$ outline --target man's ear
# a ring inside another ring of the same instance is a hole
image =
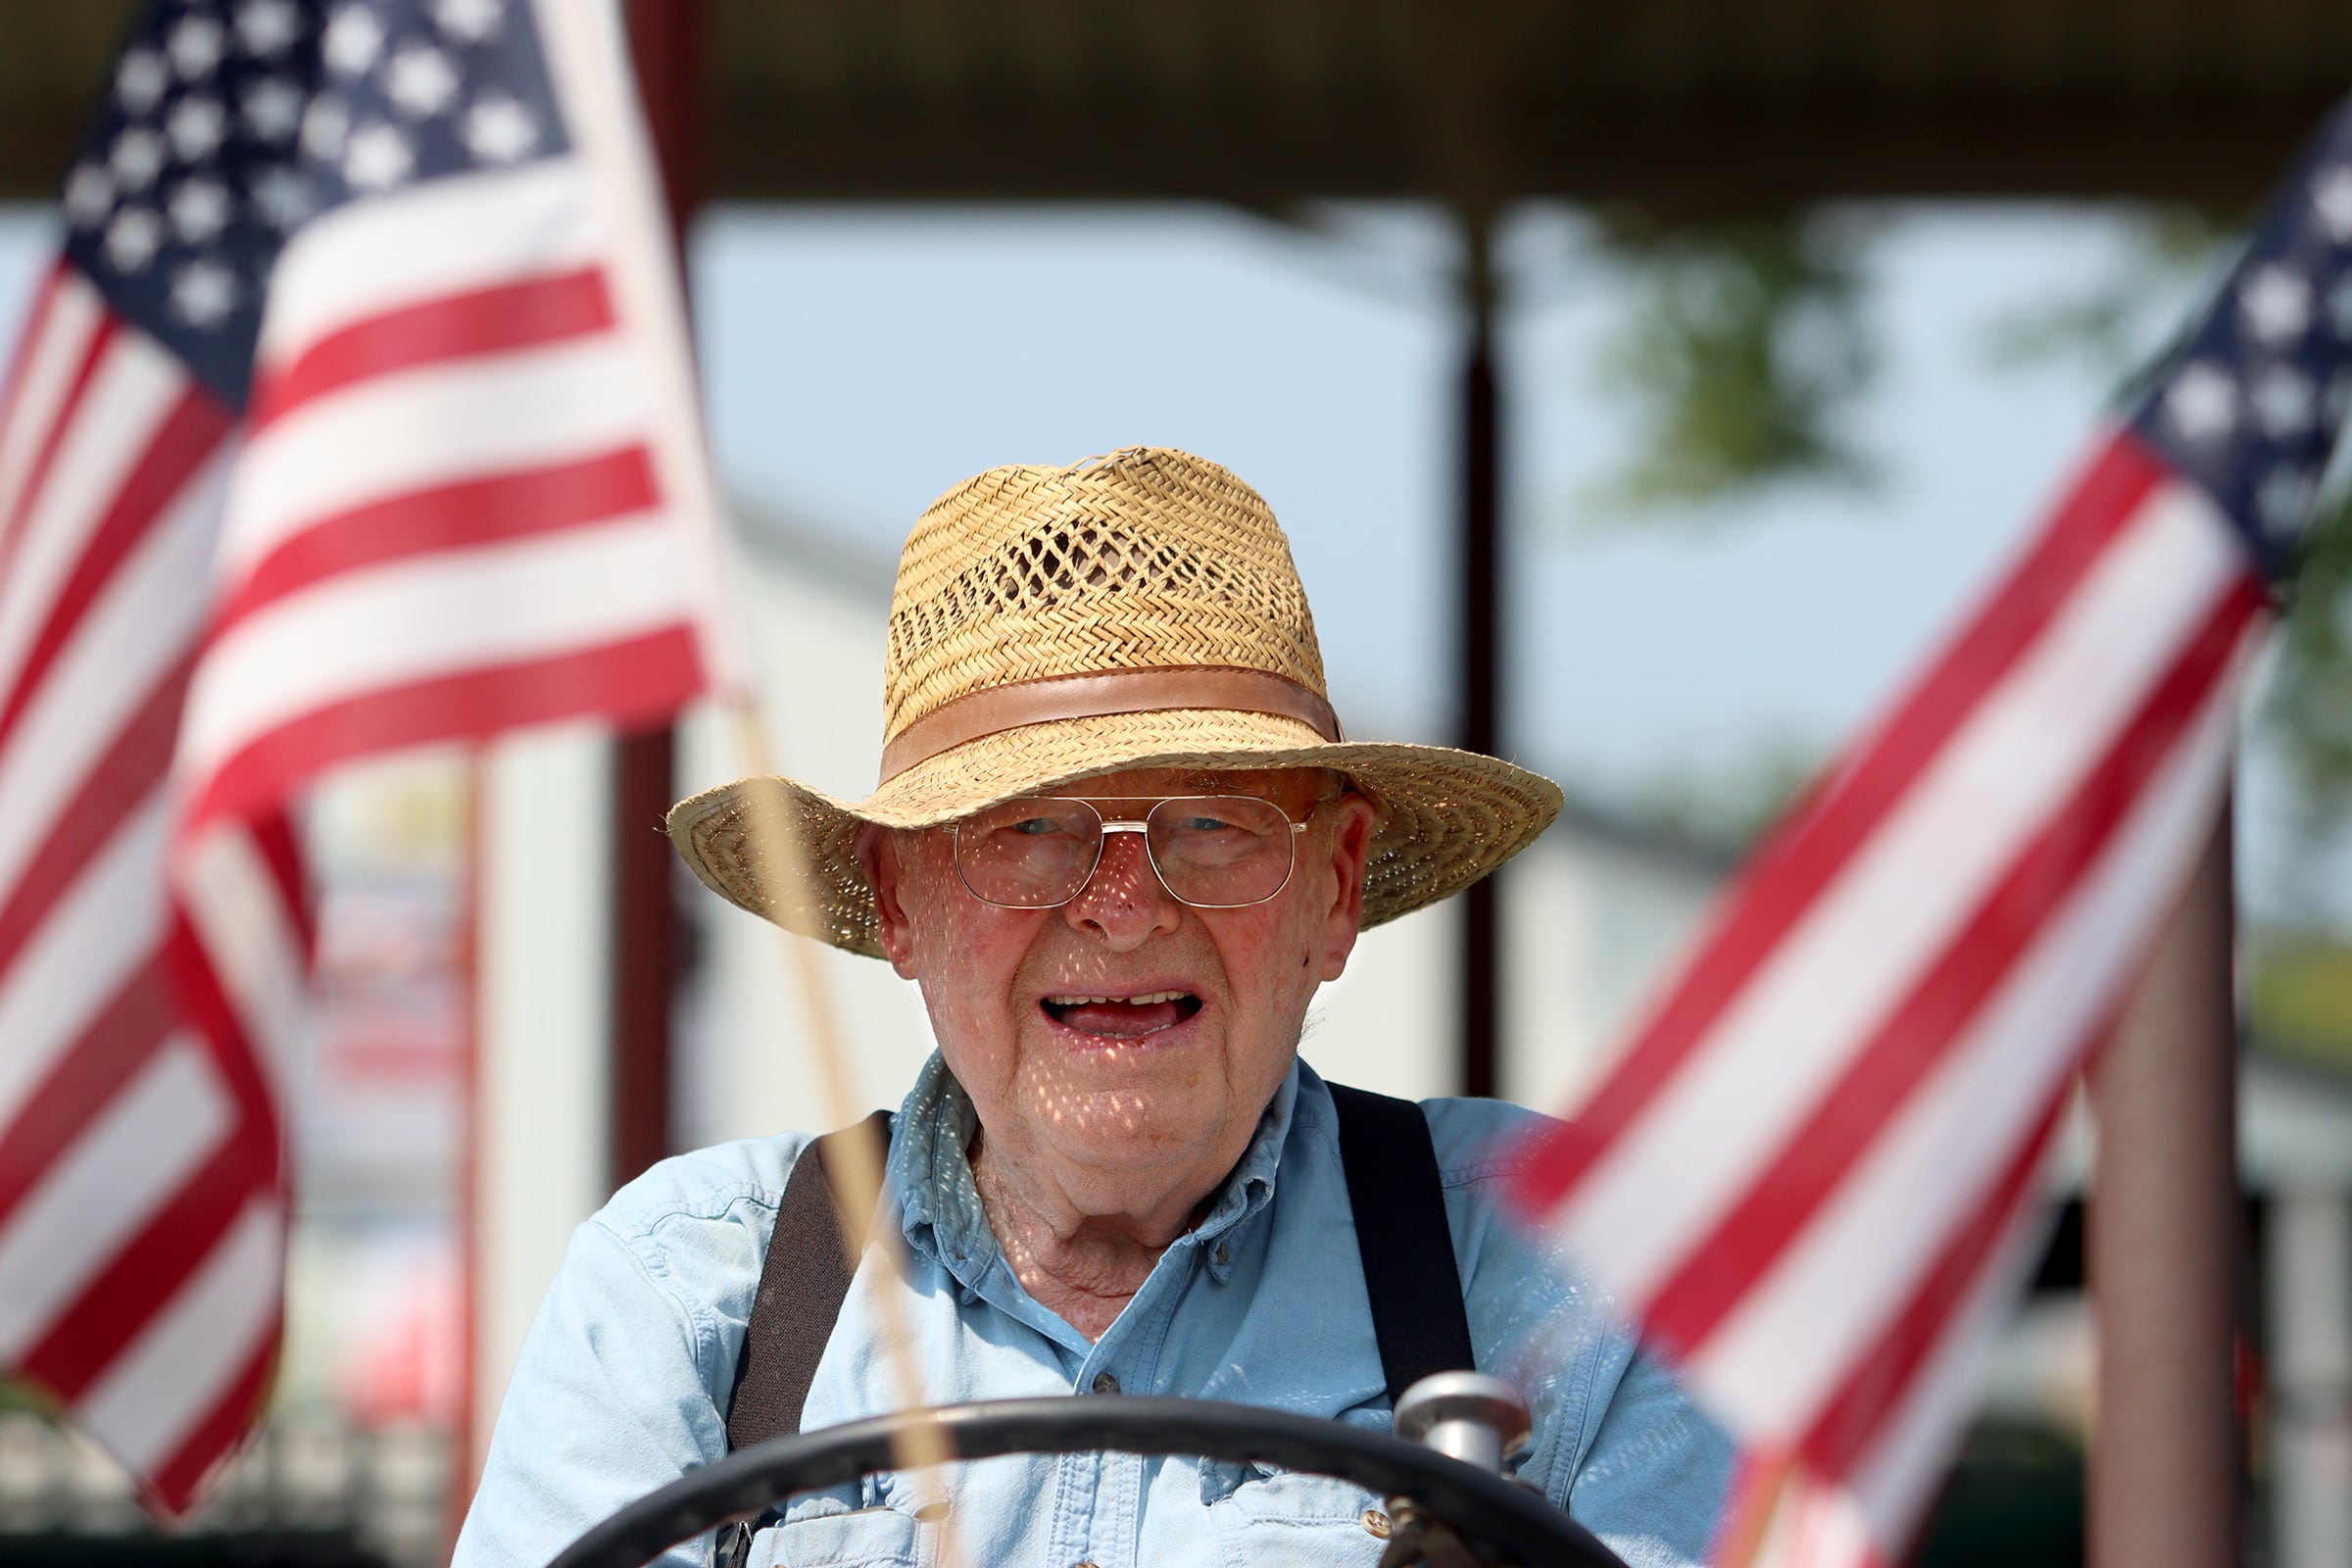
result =
[[[877,933],[882,952],[902,978],[914,979],[912,927],[902,901],[903,873],[900,836],[872,822],[860,825],[853,848],[872,891],[877,916]]]
[[[1340,978],[1361,927],[1364,876],[1378,812],[1376,806],[1361,794],[1349,794],[1326,807],[1331,822],[1330,868],[1334,879],[1329,906],[1322,913],[1320,981]]]

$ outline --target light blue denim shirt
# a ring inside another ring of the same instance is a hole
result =
[[[1114,1323],[1093,1344],[1028,1295],[1010,1271],[982,1211],[964,1155],[975,1128],[971,1103],[936,1055],[923,1070],[893,1131],[886,1217],[904,1225],[909,1268],[902,1280],[869,1249],[808,1396],[805,1430],[894,1408],[893,1380],[874,1333],[876,1292],[897,1291],[916,1338],[927,1395],[938,1402],[1097,1392],[1190,1396],[1256,1403],[1385,1430],[1390,1416],[1328,1092],[1310,1068],[1295,1066],[1200,1225],[1173,1243]],[[606,1514],[726,1452],[726,1405],[778,1203],[803,1135],[723,1145],[661,1162],[581,1226],[519,1356],[455,1558],[460,1568],[541,1564]],[[1639,1568],[1703,1561],[1731,1470],[1731,1445],[1581,1283],[1513,1229],[1499,1208],[1504,1144],[1532,1113],[1494,1102],[1439,1099],[1427,1104],[1478,1364],[1521,1387],[1535,1408],[1535,1436],[1514,1468]],[[1089,1452],[994,1459],[942,1475],[887,1475],[801,1498],[755,1542],[753,1562],[863,1567],[935,1562],[943,1527],[965,1564],[1118,1568],[1193,1563],[1374,1564],[1384,1546],[1363,1522],[1379,1500],[1341,1480],[1197,1461]],[[664,1568],[706,1563],[708,1537],[667,1553]]]

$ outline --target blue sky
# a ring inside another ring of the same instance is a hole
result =
[[[922,506],[961,476],[1002,462],[1063,462],[1132,442],[1186,446],[1227,464],[1266,494],[1290,533],[1316,611],[1337,700],[1352,730],[1404,738],[1446,739],[1454,429],[1460,323],[1446,282],[1449,232],[1428,212],[1335,209],[1313,232],[1216,208],[806,208],[719,209],[695,236],[694,280],[714,447],[731,489],[888,558]],[[1853,727],[2017,543],[2091,434],[2107,373],[2086,364],[1996,368],[1989,348],[1998,321],[2065,291],[2092,286],[2121,261],[2124,226],[2113,212],[2054,207],[1941,206],[1874,210],[1866,301],[1883,367],[1852,430],[1880,467],[1870,490],[1800,485],[1686,514],[1628,514],[1596,494],[1627,451],[1632,417],[1599,372],[1600,345],[1631,294],[1565,211],[1522,213],[1502,246],[1512,292],[1500,324],[1509,564],[1509,749],[1585,790],[1624,797],[1665,778],[1736,777],[1775,752],[1823,750]],[[44,213],[0,212],[0,320],[12,320],[53,238]],[[2250,879],[2281,849],[2258,778]]]
[[[1413,212],[1351,215],[1357,240],[1323,239],[1213,208],[1106,211],[771,209],[724,211],[705,223],[695,271],[716,450],[736,489],[889,553],[926,502],[962,475],[1001,462],[1063,462],[1132,441],[1184,445],[1228,464],[1266,494],[1290,532],[1314,603],[1337,694],[1357,728],[1440,740],[1447,729],[1454,403],[1459,325],[1439,270],[1445,231]],[[1872,248],[1870,307],[1886,367],[1855,426],[1883,471],[1870,492],[1805,486],[1685,516],[1630,515],[1595,499],[1634,428],[1596,370],[1601,340],[1630,298],[1621,278],[1579,255],[1577,225],[1563,214],[1531,214],[1508,246],[1526,304],[1506,314],[1501,354],[1511,524],[1510,733],[1523,757],[1621,789],[1663,771],[1735,767],[1774,745],[1825,746],[1849,728],[2017,538],[2087,438],[2106,383],[2090,367],[1994,371],[1986,354],[1995,321],[2047,297],[2051,278],[2099,276],[2117,253],[2117,225],[2098,215],[2057,210],[1978,209],[1889,212]]]

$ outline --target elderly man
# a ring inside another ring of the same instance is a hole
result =
[[[1061,469],[1001,467],[964,482],[926,512],[906,546],[891,615],[882,786],[855,804],[780,779],[749,779],[681,804],[670,826],[685,858],[714,891],[786,926],[886,960],[920,988],[939,1047],[887,1130],[887,1187],[863,1260],[843,1283],[832,1200],[799,1134],[726,1146],[663,1161],[583,1224],[520,1356],[457,1555],[461,1565],[540,1563],[609,1511],[757,1436],[860,1419],[902,1403],[885,1334],[902,1323],[932,1399],[1146,1393],[1235,1399],[1382,1428],[1416,1341],[1518,1385],[1536,1417],[1512,1469],[1639,1565],[1702,1559],[1731,1466],[1728,1445],[1562,1265],[1514,1233],[1496,1206],[1504,1147],[1529,1114],[1495,1102],[1435,1100],[1416,1109],[1325,1084],[1296,1054],[1315,990],[1342,973],[1360,928],[1438,901],[1496,867],[1549,824],[1561,799],[1550,783],[1500,760],[1438,748],[1346,741],[1328,705],[1312,622],[1284,539],[1263,500],[1226,469],[1178,451],[1137,448]],[[802,1498],[720,1547],[760,1564],[933,1562],[945,1532],[960,1561],[1108,1568],[1212,1561],[1374,1564],[1392,1528],[1377,1499],[1337,1479],[1199,1461],[1093,1454],[993,1460],[942,1474],[886,1474]],[[1397,1284],[1397,1270],[1436,1256],[1437,1291]],[[791,812],[798,856],[760,829]],[[707,1560],[705,1542],[672,1550],[677,1568]]]

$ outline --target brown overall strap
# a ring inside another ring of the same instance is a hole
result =
[[[873,1142],[878,1161],[887,1161],[891,1116],[878,1110],[858,1125],[816,1139],[794,1163],[781,1200],[737,1367],[727,1425],[730,1449],[743,1449],[769,1439],[797,1434],[816,1368],[837,1322],[851,1283],[852,1270],[842,1242],[844,1219],[828,1166],[838,1171],[847,1140],[860,1136]],[[863,1238],[873,1221],[872,1211],[850,1215],[850,1234]]]

